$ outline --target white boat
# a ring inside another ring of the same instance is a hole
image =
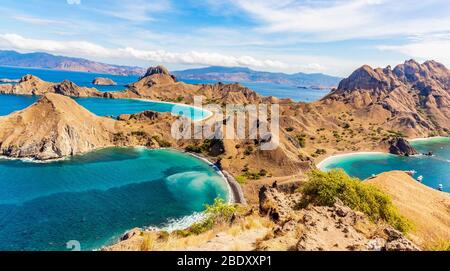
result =
[[[438,186],[438,190],[441,191],[443,191],[443,184],[439,184]]]
[[[423,181],[423,177],[421,174],[417,179],[417,181],[422,182]]]

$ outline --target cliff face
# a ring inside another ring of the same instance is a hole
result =
[[[406,140],[402,138],[392,138],[386,141],[389,146],[389,151],[391,154],[407,156],[414,155],[418,154],[417,150]]]
[[[384,122],[387,127],[397,127],[405,133],[413,135],[419,133],[425,134],[431,131],[448,131],[450,127],[450,71],[443,65],[434,61],[429,61],[419,64],[412,59],[391,69],[390,67],[373,69],[366,65],[358,69],[340,83],[338,87],[321,101],[326,104],[342,103],[358,112],[362,117],[376,115],[385,117]]]
[[[47,93],[55,93],[67,96],[76,97],[101,97],[105,95],[93,88],[81,87],[70,81],[66,80],[60,83],[53,83],[44,81],[37,77],[32,75],[26,75],[21,78],[17,84],[13,85],[3,85],[0,89],[1,94],[31,95],[37,95],[41,96]]]
[[[29,157],[41,160],[55,159],[87,152],[102,147],[112,146],[112,134],[115,130],[115,121],[111,119],[96,116],[85,109],[69,98],[58,94],[47,93],[38,102],[23,110],[4,117],[0,117],[0,154],[12,157]]]

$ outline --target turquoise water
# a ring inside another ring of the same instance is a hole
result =
[[[0,250],[66,250],[66,242],[73,240],[79,241],[83,250],[95,249],[114,241],[128,229],[152,225],[163,226],[173,219],[178,219],[203,210],[206,203],[212,203],[217,196],[227,199],[227,188],[224,182],[209,165],[194,157],[170,150],[154,150],[127,148],[112,148],[98,151],[66,160],[48,163],[31,163],[18,160],[0,160]]]
[[[65,80],[70,80],[80,86],[90,87],[94,87],[101,91],[120,91],[125,89],[128,84],[138,81],[139,76],[121,76],[105,74],[91,73],[83,72],[63,71],[43,69],[34,68],[30,68],[8,67],[0,66],[0,78],[15,79],[19,79],[23,76],[27,74],[31,74],[36,76],[46,81],[53,82],[61,82]],[[105,77],[110,78],[118,84],[114,86],[105,86],[93,85],[92,82],[96,77]]]
[[[349,175],[364,179],[369,177],[373,174],[378,174],[382,172],[394,170],[414,170],[418,172],[413,177],[423,176],[423,184],[433,188],[437,188],[439,184],[443,184],[444,191],[450,192],[450,138],[437,138],[435,139],[416,141],[411,142],[414,147],[421,153],[431,151],[435,154],[431,157],[420,155],[418,156],[404,157],[387,154],[360,154],[348,156],[339,156],[328,160],[321,166],[323,170],[329,170],[335,168],[343,168]]]
[[[138,81],[138,76],[119,76],[81,72],[59,71],[43,69],[8,67],[0,67],[0,78],[19,79],[24,75],[31,74],[35,75],[46,81],[53,82],[60,82],[67,79],[73,81],[79,86],[94,87],[102,91],[120,91],[125,89],[128,84]],[[268,83],[261,83],[241,82],[241,84],[255,91],[264,96],[274,96],[280,98],[290,98],[296,101],[300,101],[309,102],[318,100],[330,92],[330,90],[326,89],[322,90],[310,89],[301,89],[294,86]],[[113,79],[117,84],[117,86],[102,86],[92,85],[92,80],[97,77],[107,77]],[[217,83],[217,81],[207,80],[202,80],[180,79],[180,81],[192,84],[212,84]],[[234,83],[232,82],[224,82],[227,83]]]
[[[207,117],[210,113],[194,107],[183,105],[177,105],[160,102],[152,102],[129,99],[116,99],[94,98],[75,98],[75,101],[90,111],[99,116],[111,116],[116,117],[121,114],[131,114],[141,112],[147,110],[151,110],[159,112],[171,112],[177,115],[186,116],[194,120],[199,120]],[[40,98],[37,96],[7,95],[0,94],[0,116],[7,115],[15,111],[23,109],[32,104]]]

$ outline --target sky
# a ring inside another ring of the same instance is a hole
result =
[[[243,66],[258,70],[292,73],[297,72],[313,73],[318,72],[341,76],[346,76],[361,65],[366,64],[376,67],[393,66],[411,58],[421,61],[433,59],[450,67],[450,1],[444,0],[291,0],[142,0],[2,0],[0,6],[0,49],[9,49],[21,52],[46,52],[54,54],[86,58],[113,64],[132,65],[146,67],[162,63],[172,70],[216,65],[225,66]]]

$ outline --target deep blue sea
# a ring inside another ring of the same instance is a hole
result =
[[[423,176],[423,184],[436,189],[441,183],[445,192],[450,192],[450,138],[434,138],[432,139],[413,141],[411,143],[419,152],[424,153],[432,151],[434,155],[430,157],[422,155],[406,157],[387,154],[362,154],[342,156],[337,156],[326,161],[320,166],[324,170],[329,170],[335,168],[342,168],[350,175],[362,179],[366,179],[374,174],[378,174],[382,172],[394,170],[414,170],[418,172],[413,177]]]
[[[0,160],[0,250],[66,250],[66,243],[71,240],[79,241],[83,250],[97,249],[106,244],[116,241],[125,231],[135,227],[177,225],[172,220],[182,218],[203,210],[205,205],[213,202],[216,197],[228,198],[228,191],[225,183],[208,164],[192,156],[169,150],[152,150],[133,148],[112,148],[98,151],[66,160],[48,163],[34,163],[17,160]],[[188,217],[180,222],[188,223],[192,222]]]
[[[101,91],[120,91],[125,89],[128,84],[138,81],[139,76],[121,76],[82,72],[64,71],[43,69],[33,68],[28,68],[10,67],[0,66],[0,78],[3,79],[5,78],[10,79],[19,79],[23,76],[27,74],[31,74],[36,76],[46,81],[58,83],[67,80],[73,81],[75,83],[80,86],[90,87],[94,87]],[[92,82],[96,77],[105,77],[110,78],[118,84],[114,86],[107,86],[93,85]]]
[[[320,99],[329,93],[331,89],[319,89],[303,88],[299,88],[295,86],[270,83],[243,82],[238,82],[241,84],[255,91],[264,96],[273,96],[279,98],[290,98],[295,101],[312,102]],[[207,80],[183,79],[179,79],[185,83],[194,84],[213,84],[219,81]],[[233,82],[221,81],[224,83],[235,83]]]
[[[0,78],[14,79],[18,79],[27,74],[32,74],[37,76],[46,81],[53,82],[60,82],[67,79],[72,81],[80,86],[94,87],[101,91],[120,91],[125,89],[128,84],[138,81],[138,76],[118,76],[92,73],[80,72],[62,71],[28,68],[6,67],[0,66]],[[266,83],[241,82],[241,84],[255,91],[264,96],[274,96],[280,98],[290,98],[296,101],[302,101],[309,102],[317,100],[328,94],[330,90],[326,89],[321,90],[313,89],[302,89],[294,86]],[[92,85],[92,80],[97,77],[107,77],[112,79],[118,84],[115,86],[104,86]],[[205,80],[180,79],[180,81],[192,84],[217,83],[217,81]],[[226,83],[235,83],[233,82],[223,82]]]

